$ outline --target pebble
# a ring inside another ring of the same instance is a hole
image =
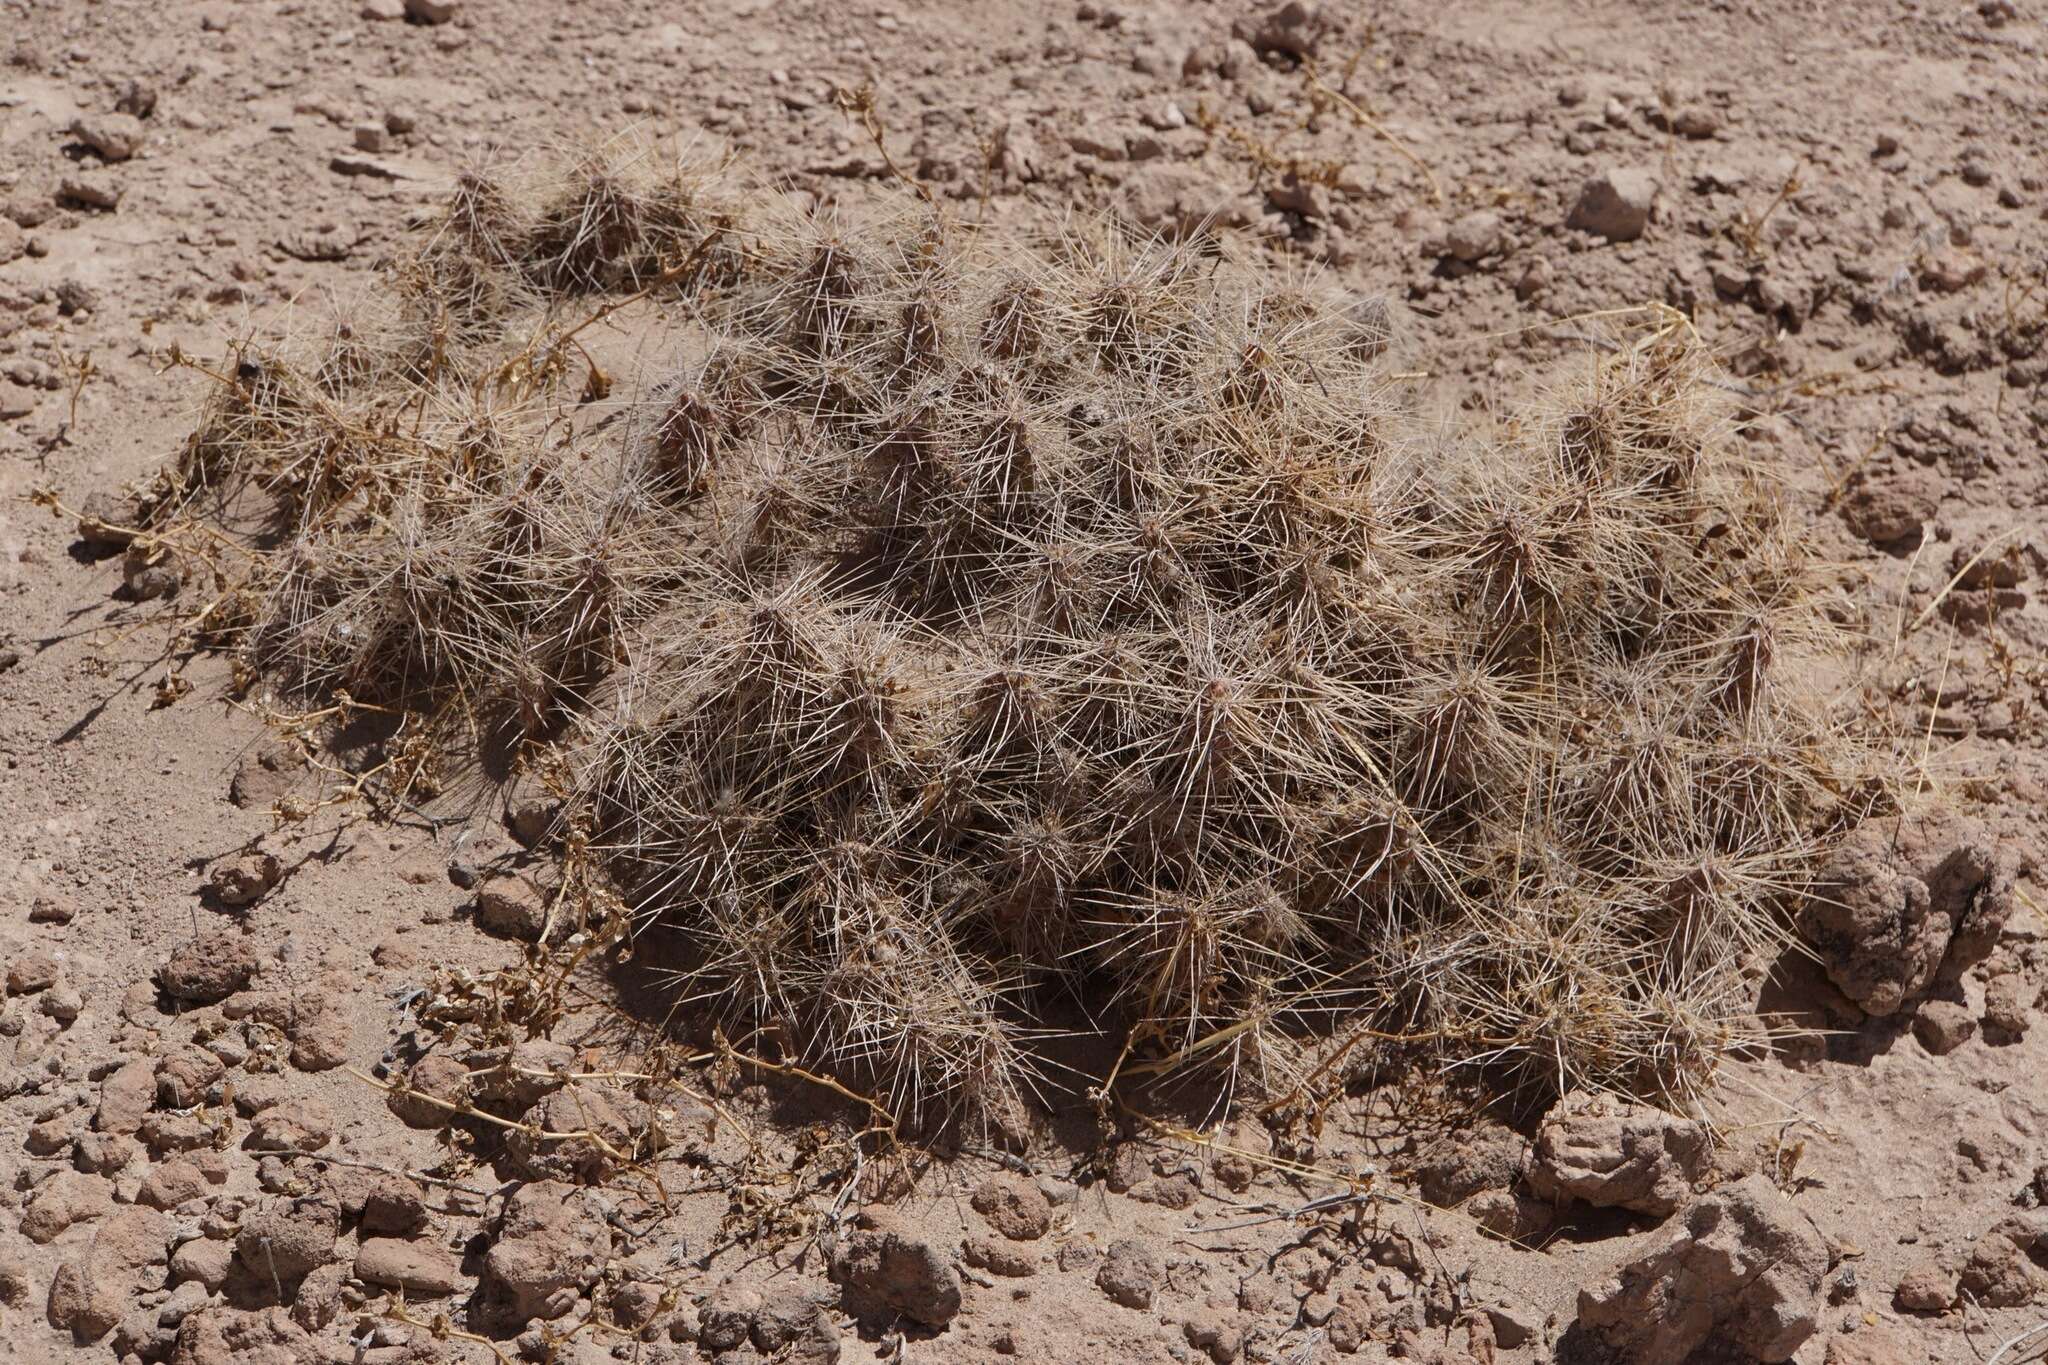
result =
[[[70,132],[108,163],[124,162],[135,156],[146,139],[146,131],[139,118],[125,113],[82,114],[72,121]]]
[[[1922,1004],[1913,1021],[1913,1034],[1929,1053],[1938,1056],[1951,1052],[1973,1037],[1977,1030],[1977,1020],[1966,1007],[1959,1003],[1945,1000],[1931,1000]]]
[[[47,990],[56,983],[60,964],[50,952],[32,951],[15,958],[9,965],[6,976],[6,990],[11,995],[25,995]]]
[[[72,898],[61,893],[38,895],[32,904],[29,915],[30,922],[62,925],[70,923],[76,916],[77,904]]]
[[[1500,250],[1503,224],[1499,214],[1484,209],[1464,215],[1451,224],[1446,236],[1447,252],[1458,261],[1469,263],[1475,262]]]
[[[1638,168],[1617,167],[1596,173],[1583,182],[1567,220],[1567,227],[1617,242],[1635,240],[1643,235],[1650,218],[1657,190],[1657,182],[1649,172]]]
[[[91,172],[82,171],[63,177],[59,183],[57,198],[60,203],[76,205],[102,211],[113,211],[119,206],[123,192],[122,187],[110,179]]]

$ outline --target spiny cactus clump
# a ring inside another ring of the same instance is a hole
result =
[[[183,497],[237,465],[270,492],[285,532],[239,600],[248,671],[305,698],[346,696],[412,715],[439,746],[555,744],[573,774],[567,823],[642,925],[665,925],[690,945],[680,992],[886,1093],[897,1111],[1005,1115],[1050,1074],[1037,1035],[1048,1019],[1082,1019],[1120,1043],[1129,1069],[1222,1068],[1245,1093],[1283,1095],[1361,1038],[1547,1091],[1585,1082],[1668,1096],[1699,1086],[1726,1050],[1758,1035],[1745,969],[1785,940],[1783,909],[1826,839],[1868,799],[1824,690],[1833,644],[1814,567],[1768,485],[1731,447],[1708,356],[1678,317],[1581,360],[1543,399],[1504,416],[1433,419],[1389,363],[1388,308],[1222,249],[1131,240],[1107,224],[1033,235],[968,231],[912,204],[873,213],[719,209],[704,182],[665,198],[584,164],[535,205],[475,175],[395,279],[402,295],[395,347],[303,372],[248,359],[176,477]],[[644,395],[597,402],[559,308],[575,294],[652,286],[689,313]]]

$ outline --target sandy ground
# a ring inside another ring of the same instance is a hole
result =
[[[1117,209],[1154,228],[1210,217],[1348,285],[1402,299],[1447,401],[1481,402],[1600,332],[1603,312],[1657,302],[1685,310],[1725,359],[1755,450],[1791,490],[1826,551],[1861,570],[1872,712],[1926,739],[1914,783],[1974,812],[2019,861],[2021,906],[1996,949],[1937,1010],[1866,1019],[1794,984],[1785,1004],[1827,1035],[1731,1069],[1710,1114],[1715,1151],[1686,1178],[1703,1193],[1757,1173],[1825,1242],[1824,1283],[1795,1295],[1805,1363],[1985,1360],[2048,1314],[2048,1274],[2025,1217],[2048,1193],[2048,1038],[2035,1009],[2048,972],[2036,859],[2048,821],[2042,573],[2048,569],[2048,161],[2048,37],[2032,4],[1378,6],[1289,13],[1246,5],[512,4],[364,4],[3,3],[0,13],[0,819],[0,1346],[18,1360],[566,1359],[1251,1360],[1599,1358],[1573,1326],[1580,1290],[1671,1239],[1689,1216],[1575,1207],[1516,1246],[1425,1200],[1514,1199],[1538,1116],[1478,1126],[1372,1091],[1282,1157],[1339,1172],[1376,1167],[1383,1199],[1216,1232],[1331,1191],[1142,1129],[1093,1147],[1084,1113],[1016,1157],[971,1150],[917,1167],[912,1194],[829,1137],[845,1106],[801,1081],[742,1074],[707,1105],[663,1100],[692,1178],[670,1189],[635,1176],[524,1207],[502,1129],[406,1125],[373,1086],[422,1034],[421,988],[520,964],[521,947],[478,930],[450,873],[515,849],[487,810],[445,827],[364,822],[344,806],[274,832],[275,799],[334,790],[320,774],[266,769],[262,722],[223,701],[225,664],[199,657],[171,678],[165,605],[123,600],[121,567],[31,498],[48,489],[70,506],[151,471],[188,431],[202,381],[171,365],[356,292],[465,163],[627,128],[707,137],[823,199],[890,175],[831,92],[870,84],[891,157],[958,211],[1025,220],[1069,207]],[[250,954],[239,993],[181,1007],[155,981],[180,946],[227,932]],[[584,984],[597,1000],[534,1065],[580,1068],[637,1029],[625,972]],[[1567,225],[1588,178],[1637,172],[1656,192],[1646,231],[1625,240]],[[260,839],[283,860],[282,884],[232,915],[202,893],[214,868]],[[830,1241],[898,1259],[881,1310],[827,1273]],[[882,1211],[821,1241],[822,1213],[846,1199]],[[411,1283],[413,1326],[385,1309],[393,1279]]]

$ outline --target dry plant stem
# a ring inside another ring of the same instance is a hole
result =
[[[1424,174],[1429,183],[1432,200],[1439,205],[1444,202],[1443,190],[1433,170],[1396,136],[1365,112],[1353,101],[1321,80],[1312,61],[1304,59],[1303,68],[1307,80],[1314,89],[1347,111],[1358,125],[1367,128],[1389,144],[1395,151]]]
[[[936,200],[928,188],[899,166],[886,146],[885,133],[875,107],[875,93],[871,82],[866,82],[852,90],[836,86],[833,92],[835,101],[843,113],[857,118],[892,176],[915,192],[927,205],[936,208]]]
[[[1210,1135],[1180,1126],[1162,1122],[1124,1105],[1123,1112],[1157,1135],[1216,1154],[1237,1158],[1268,1169],[1291,1179],[1342,1186],[1350,1195],[1363,1195],[1371,1192],[1377,1173],[1371,1168],[1365,1168],[1352,1175],[1345,1175],[1316,1166],[1231,1146]]]
[[[416,1170],[405,1170],[398,1167],[324,1155],[317,1153],[294,1152],[285,1154],[288,1158],[308,1161],[316,1164],[340,1166],[399,1176],[424,1184],[444,1188],[481,1199],[489,1199],[506,1189],[504,1185],[493,1191]]]
[[[2024,1330],[2007,1339],[1990,1358],[1986,1365],[2000,1365],[2010,1354],[2016,1362],[2019,1358],[2015,1353],[2026,1349],[2030,1344],[2048,1334],[2048,1322]]]
[[[1902,637],[1911,635],[1932,618],[1942,603],[1968,573],[1990,553],[2005,542],[2020,533],[2021,527],[2013,526],[1991,538],[1963,564],[1902,633]]]
[[[462,1341],[482,1347],[501,1365],[518,1365],[517,1361],[495,1342],[486,1336],[452,1326],[445,1313],[437,1313],[432,1319],[423,1321],[409,1312],[402,1288],[386,1296],[382,1315],[391,1321],[427,1332],[433,1339]]]
[[[593,1129],[583,1129],[565,1132],[548,1132],[534,1125],[504,1118],[479,1109],[472,1105],[455,1103],[401,1084],[383,1082],[351,1066],[348,1073],[362,1082],[388,1094],[401,1094],[410,1099],[422,1101],[451,1115],[481,1122],[523,1135],[536,1142],[552,1143],[572,1141],[587,1142],[624,1167],[637,1167],[640,1163],[611,1145]]]

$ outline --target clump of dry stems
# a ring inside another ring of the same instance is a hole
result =
[[[972,234],[908,198],[859,215],[732,193],[709,168],[614,152],[585,157],[536,188],[474,170],[390,281],[384,310],[301,362],[244,351],[156,500],[169,519],[256,499],[268,538],[216,623],[278,694],[401,711],[443,748],[554,745],[573,756],[568,824],[641,923],[672,927],[692,946],[682,994],[783,1040],[808,1063],[872,1080],[896,1109],[1006,1114],[1048,1073],[1034,1020],[1083,1017],[1121,1041],[1131,1072],[1218,1066],[1248,1093],[1283,1096],[1359,1040],[1548,1091],[1583,1082],[1666,1096],[1691,1090],[1756,1029],[1745,969],[1785,940],[1783,909],[1832,833],[1872,798],[1827,698],[1826,587],[1764,478],[1734,451],[1707,355],[1675,315],[1586,357],[1513,418],[1430,419],[1386,364],[1388,309],[1261,263],[1076,222],[1038,236]],[[609,404],[578,332],[598,294],[639,291],[683,319],[662,374]]]

